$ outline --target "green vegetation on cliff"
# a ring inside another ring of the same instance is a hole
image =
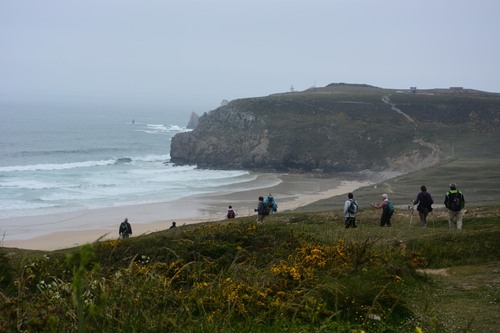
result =
[[[265,97],[240,99],[232,101],[200,117],[198,125],[192,132],[178,134],[171,141],[171,161],[178,164],[196,164],[200,167],[297,172],[309,172],[324,173],[369,170],[375,171],[388,170],[407,172],[431,165],[446,157],[454,157],[456,148],[481,143],[484,149],[498,154],[500,150],[497,140],[500,121],[500,95],[467,90],[437,90],[420,91],[415,94],[407,92],[360,85],[333,84],[323,88],[316,88],[301,92],[270,95]]]

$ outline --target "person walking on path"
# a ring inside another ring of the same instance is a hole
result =
[[[236,217],[236,214],[233,209],[231,205],[229,205],[228,210],[226,215],[227,219],[232,219]]]
[[[386,194],[382,194],[381,196],[382,200],[379,204],[371,203],[372,207],[379,209],[382,209],[382,213],[380,221],[380,226],[384,226],[391,227],[391,219],[393,211],[392,204],[389,200],[388,195]]]
[[[258,205],[256,209],[253,211],[256,211],[258,215],[257,219],[257,223],[261,224],[264,220],[265,216],[269,214],[268,213],[267,207],[262,196],[259,196],[258,200]]]
[[[455,229],[460,230],[462,229],[463,217],[462,209],[464,208],[465,204],[465,200],[463,195],[457,188],[457,184],[453,183],[449,185],[450,190],[446,193],[444,203],[445,207],[449,210],[449,229]]]
[[[419,214],[420,221],[420,225],[423,227],[427,227],[427,217],[429,213],[433,211],[432,207],[433,201],[431,194],[427,192],[427,190],[426,186],[422,185],[420,189],[421,189],[421,192],[419,192],[416,198],[413,202],[413,206],[418,204],[417,210]]]
[[[343,211],[345,220],[345,228],[350,228],[348,227],[357,228],[355,221],[356,219],[356,214],[358,209],[358,205],[356,201],[355,201],[353,197],[353,193],[349,193],[348,196],[348,200],[345,201],[344,207]]]
[[[123,222],[120,225],[119,229],[119,233],[120,239],[129,238],[132,233],[132,229],[130,223],[128,222],[128,218],[125,218]]]

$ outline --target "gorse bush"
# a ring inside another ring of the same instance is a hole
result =
[[[381,332],[413,332],[418,322],[405,297],[413,289],[427,283],[427,279],[416,271],[434,260],[425,255],[432,252],[431,240],[420,245],[404,246],[399,242],[388,242],[379,238],[373,239],[368,232],[364,237],[326,241],[324,230],[338,227],[319,218],[314,227],[314,214],[308,214],[307,219],[310,228],[300,227],[301,215],[295,215],[294,223],[288,224],[277,218],[270,218],[264,225],[255,225],[252,218],[241,218],[236,221],[184,227],[130,239],[101,241],[80,248],[27,257],[23,260],[9,260],[5,254],[0,257],[9,268],[10,276],[1,276],[11,283],[2,289],[0,311],[0,332],[22,331],[27,332],[129,332],[232,332],[236,331],[267,332],[285,331],[346,332],[358,331]]]

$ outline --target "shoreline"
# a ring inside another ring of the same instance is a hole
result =
[[[232,205],[238,217],[254,215],[258,196],[265,196],[271,192],[278,201],[278,212],[290,211],[313,202],[338,195],[346,194],[364,186],[373,184],[369,181],[363,181],[317,178],[297,175],[281,174],[257,174],[257,180],[253,188],[235,192],[230,192],[230,187],[223,189],[218,193],[212,193],[197,195],[166,202],[128,206],[115,207],[49,215],[8,219],[10,223],[14,223],[21,218],[27,225],[27,232],[37,233],[28,227],[39,228],[38,232],[43,234],[28,236],[21,230],[15,236],[4,233],[0,243],[1,247],[48,251],[64,249],[79,246],[99,240],[118,239],[118,225],[127,217],[132,226],[134,237],[168,229],[172,221],[176,221],[178,227],[183,225],[224,220],[228,205]],[[281,180],[277,185],[266,186],[266,184],[277,184],[269,180]]]

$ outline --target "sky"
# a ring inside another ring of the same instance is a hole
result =
[[[424,89],[458,86],[492,92],[500,92],[500,1],[496,0],[323,0],[24,0],[0,0],[0,103],[24,102],[33,103],[86,104],[153,108],[201,113],[217,108],[223,100],[262,96],[293,90],[299,91],[336,82],[368,84],[385,88],[407,89],[411,86]]]

